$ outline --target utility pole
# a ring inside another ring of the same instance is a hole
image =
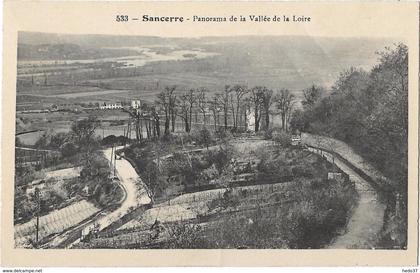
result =
[[[113,165],[113,160],[114,146],[112,146],[111,151],[110,164],[111,169]]]
[[[129,141],[131,138],[131,117],[129,117],[127,128],[127,137]]]
[[[116,157],[117,159],[116,154],[116,148],[114,145],[114,178],[116,175]]]
[[[123,129],[124,143],[124,148],[126,145],[126,130],[124,127]],[[127,129],[127,133],[128,135],[128,127]]]
[[[39,223],[40,205],[40,196],[39,189],[37,188],[35,188],[35,196],[37,204],[36,219],[36,235],[35,248],[38,248],[39,236]]]
[[[188,162],[190,166],[191,170],[192,168],[192,163],[190,155],[187,150],[186,150],[183,142],[183,138],[181,134],[181,141],[183,149],[183,151],[187,154]]]

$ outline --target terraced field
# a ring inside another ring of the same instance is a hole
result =
[[[70,227],[74,226],[98,212],[100,210],[91,203],[85,200],[82,200],[59,210],[54,211],[44,216],[40,217],[39,222],[39,241],[51,235],[62,232]],[[15,226],[15,246],[20,247],[24,246],[30,242],[36,240],[36,218],[33,218],[31,221]]]
[[[119,229],[126,229],[147,226],[151,226],[155,220],[163,223],[176,221],[180,221],[193,219],[200,215],[205,215],[211,213],[212,207],[212,201],[222,198],[227,189],[215,189],[206,191],[184,194],[159,205],[145,212],[141,219],[136,219],[129,222]],[[247,199],[247,206],[262,205],[264,202],[273,201],[270,199],[287,200],[287,193],[285,190],[289,183],[280,183],[276,184],[247,186],[233,188],[231,193],[231,195]]]

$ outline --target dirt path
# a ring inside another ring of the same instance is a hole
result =
[[[335,139],[323,136],[309,134],[304,132],[302,135],[302,142],[309,145],[338,153],[339,154],[357,168],[363,171],[367,175],[373,179],[378,181],[383,180],[389,182],[387,178],[382,175],[378,170],[366,161],[359,155],[347,144],[342,141]]]
[[[386,206],[379,201],[378,194],[370,184],[343,162],[329,153],[323,152],[322,153],[328,161],[333,162],[343,171],[349,175],[350,180],[354,182],[359,196],[358,201],[354,208],[348,223],[342,235],[338,235],[328,248],[338,249],[357,248],[375,248],[379,234],[383,226],[383,222]],[[376,170],[363,168],[364,165],[372,168],[359,156],[351,149],[341,142],[339,142],[339,146],[335,146],[333,141],[324,142],[324,145],[329,145],[328,147],[324,147],[312,139],[307,135],[301,139],[307,144],[324,148],[333,149],[352,164],[355,162],[359,168],[367,173],[379,175]],[[316,149],[310,148],[312,152],[320,154],[320,150]]]
[[[48,243],[48,247],[56,247],[66,240],[76,229],[82,228],[81,234],[87,234],[91,230],[93,230],[95,224],[99,226],[99,230],[103,230],[114,222],[118,220],[123,216],[139,206],[150,203],[151,201],[147,194],[146,190],[143,188],[138,189],[138,182],[140,178],[131,164],[125,159],[121,158],[116,160],[116,170],[121,184],[125,191],[125,196],[119,208],[107,214],[103,214],[89,222],[71,229],[63,234],[58,236]],[[103,151],[106,158],[111,162],[111,148],[110,148]],[[75,242],[71,243],[70,246],[75,243],[80,242],[80,237]],[[123,147],[117,147],[118,149]]]
[[[130,162],[123,158],[116,160],[116,164],[117,176],[119,177],[121,185],[123,186],[126,192],[126,195],[124,200],[118,209],[102,217],[96,221],[96,224],[99,224],[99,230],[102,230],[108,226],[112,223],[120,219],[121,217],[140,205],[149,204],[151,201],[145,189],[146,188],[138,188],[140,178],[133,167]],[[110,148],[104,151],[105,157],[111,162],[111,148]],[[116,147],[119,149],[124,147]]]

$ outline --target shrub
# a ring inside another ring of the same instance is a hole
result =
[[[282,131],[276,131],[272,133],[272,140],[279,144],[280,145],[284,147],[287,147],[291,145],[291,136],[289,133]]]
[[[208,129],[204,128],[203,128],[194,135],[194,140],[195,140],[197,144],[206,146],[207,150],[209,146],[213,141],[213,138],[210,131]]]
[[[106,136],[106,137],[102,139],[101,143],[103,144],[101,145],[111,145],[116,143],[116,139],[117,139],[115,135],[110,135]]]
[[[204,155],[205,160],[207,161],[209,165],[215,164],[217,171],[218,169],[219,174],[221,174],[228,164],[231,159],[232,153],[227,149],[218,149],[220,150],[212,151],[207,151]]]
[[[232,136],[231,132],[227,130],[222,127],[219,127],[216,131],[215,133],[217,138],[221,140],[227,140],[231,138]]]
[[[128,142],[129,140],[127,137],[123,136],[118,136],[118,137],[114,135],[108,135],[108,136],[104,138],[101,140],[101,144],[106,146],[115,145],[122,145]]]
[[[66,142],[60,147],[60,151],[63,157],[70,157],[76,154],[78,150],[76,146],[72,143],[70,142]]]
[[[270,128],[270,129],[264,131],[263,135],[264,139],[268,140],[272,139],[272,135],[273,129]]]

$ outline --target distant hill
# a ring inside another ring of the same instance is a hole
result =
[[[328,87],[332,85],[342,71],[351,67],[363,68],[369,71],[377,62],[376,51],[383,50],[385,46],[392,46],[396,39],[363,38],[339,38],[300,36],[242,36],[222,37],[176,38],[145,36],[86,35],[75,35],[19,32],[19,43],[18,58],[52,59],[56,58],[77,59],[85,57],[91,59],[107,56],[121,56],[134,54],[125,47],[149,47],[155,50],[159,47],[169,50],[184,49],[199,49],[209,52],[217,53],[217,55],[209,58],[173,62],[167,61],[150,63],[142,69],[151,80],[161,82],[160,86],[174,84],[187,88],[203,85],[215,90],[220,90],[224,84],[245,84],[249,86],[264,85],[270,88],[288,88],[292,91],[305,88],[312,84],[320,84]],[[129,85],[128,79],[120,84]],[[118,50],[110,50],[109,47],[121,48]],[[46,49],[48,54],[42,53]]]
[[[207,50],[222,53],[216,57],[219,62],[211,62],[215,67],[207,67],[219,73],[227,75],[252,85],[261,84],[261,80],[265,78],[266,86],[283,86],[287,88],[301,88],[312,83],[326,85],[331,85],[337,78],[340,72],[353,66],[369,70],[377,63],[378,56],[374,53],[383,50],[385,46],[392,46],[396,41],[388,39],[352,38],[332,38],[301,36],[246,36],[242,37],[231,37],[203,38],[195,42],[195,47],[199,44]]]
[[[147,44],[163,43],[172,40],[178,40],[171,38],[165,38],[150,36],[132,36],[110,35],[99,35],[95,34],[79,35],[59,34],[51,33],[29,32],[19,32],[18,39],[18,44],[29,44],[33,45],[50,44],[64,44],[68,43],[72,44],[76,44],[82,47],[94,48],[109,47],[135,46]]]
[[[132,55],[137,55],[140,54],[136,51],[125,49],[106,49],[94,48],[82,47],[76,44],[69,43],[47,44],[25,44],[21,43],[18,47],[18,51],[17,55],[19,60],[71,60],[90,59],[94,59],[112,57],[118,57]]]

